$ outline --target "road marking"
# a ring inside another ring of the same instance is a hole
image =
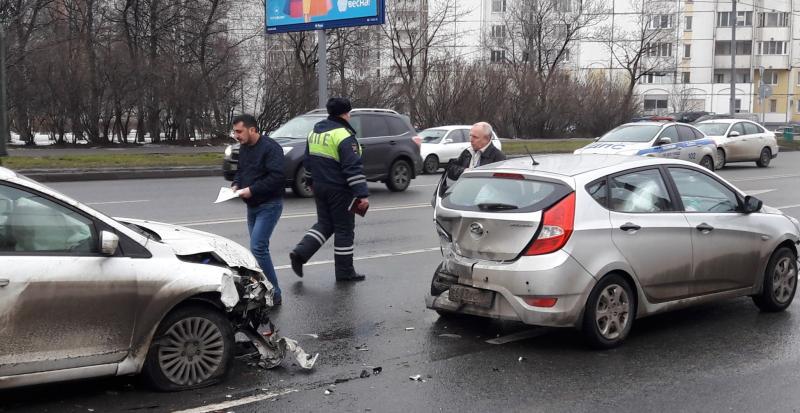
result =
[[[232,223],[238,223],[247,222],[246,218],[231,218],[229,219],[209,220],[180,222],[174,224],[188,227],[212,225]],[[430,203],[421,203],[419,204],[413,204],[385,207],[371,208],[369,212],[392,211],[397,210],[430,207]],[[316,211],[310,212],[281,215],[280,219],[288,219],[299,218],[316,217]]]
[[[728,181],[733,182],[757,181],[759,180],[776,179],[785,178],[800,177],[800,175],[796,174],[787,174],[785,175],[778,175],[758,177],[744,178],[732,179],[728,179]]]
[[[438,186],[438,182],[437,184],[432,184],[414,185],[409,186],[413,188],[416,187],[433,187]]]
[[[551,330],[550,329],[541,327],[543,328],[536,328],[515,333],[500,337],[494,339],[486,340],[486,343],[491,344],[499,345],[531,338],[538,337],[547,333]]]
[[[173,413],[205,413],[219,411],[225,411],[230,408],[240,406],[257,402],[293,393],[300,391],[296,389],[287,389],[275,392],[256,395],[214,404],[199,407],[191,409],[176,411]]]
[[[150,200],[131,200],[127,201],[115,201],[97,202],[93,202],[85,203],[85,205],[95,205],[116,204],[135,203],[139,203],[150,202]]]
[[[776,209],[782,210],[785,209],[790,209],[800,207],[800,204],[791,204],[793,205],[788,205],[776,207]]]
[[[745,190],[744,192],[748,195],[749,195],[753,196],[771,192],[777,190],[775,189],[765,189],[763,190]]]
[[[405,251],[379,254],[361,257],[354,257],[353,260],[356,261],[368,260],[382,258],[401,256],[424,253],[436,251],[440,251],[440,247],[433,247],[429,248]],[[304,266],[313,266],[334,263],[334,260],[324,260],[322,261],[315,261],[304,264]],[[274,266],[275,270],[281,270],[290,269],[292,265],[283,265],[279,266]]]

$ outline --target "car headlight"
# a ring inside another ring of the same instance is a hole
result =
[[[225,148],[224,152],[224,156],[230,158],[232,155],[232,147],[233,146],[229,145]]]
[[[282,146],[283,152],[284,155],[288,154],[294,147],[292,146]]]

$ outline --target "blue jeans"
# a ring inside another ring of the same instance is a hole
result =
[[[251,240],[250,245],[251,251],[268,280],[272,283],[275,289],[274,299],[281,297],[281,290],[279,286],[277,276],[271,258],[269,247],[270,238],[282,212],[283,205],[281,200],[264,203],[254,207],[247,206],[247,216],[248,228]]]

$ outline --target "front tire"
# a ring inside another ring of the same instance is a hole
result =
[[[203,387],[219,382],[226,374],[233,355],[234,339],[233,329],[230,322],[218,310],[202,305],[187,305],[174,310],[166,316],[157,329],[146,358],[142,373],[153,387],[161,391],[178,391]]]
[[[711,156],[707,155],[701,159],[699,165],[711,171],[714,171],[714,162]]]
[[[394,162],[390,167],[386,184],[388,189],[393,192],[401,192],[406,190],[410,184],[412,174],[410,164],[404,160],[400,159]]]
[[[582,326],[582,331],[589,345],[599,349],[607,349],[615,347],[621,344],[630,332],[635,316],[634,294],[628,282],[621,276],[617,274],[612,274],[605,277],[595,286],[586,303]]]
[[[432,174],[439,170],[439,158],[435,155],[431,154],[426,157],[423,164],[423,172],[427,174]]]
[[[770,149],[766,147],[761,150],[759,157],[760,158],[756,161],[756,165],[759,167],[764,168],[769,166],[772,158],[772,154]]]
[[[720,170],[725,166],[726,162],[726,157],[725,152],[723,149],[719,148],[716,150],[717,154],[717,161],[715,166],[715,170]]]
[[[292,185],[292,190],[295,195],[302,198],[309,198],[313,197],[313,191],[312,187],[308,185],[308,181],[305,175],[306,170],[302,164],[297,170],[294,177],[294,181]]]
[[[764,279],[761,293],[753,297],[754,304],[762,311],[767,312],[777,312],[785,310],[792,302],[796,292],[798,275],[797,270],[797,256],[792,250],[786,247],[780,247],[771,257],[764,275]]]

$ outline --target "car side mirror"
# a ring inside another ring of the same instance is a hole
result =
[[[659,146],[669,144],[673,143],[672,142],[671,138],[667,137],[662,137],[660,138],[659,138],[656,144]]]
[[[447,138],[443,139],[442,143],[444,144],[448,144],[453,142],[454,141],[450,138]]]
[[[744,213],[748,214],[760,211],[763,205],[762,201],[755,197],[747,195],[744,200]]]
[[[115,254],[118,248],[119,241],[119,237],[115,234],[108,231],[100,231],[100,250],[102,254],[106,255],[111,256]]]
[[[737,137],[741,135],[738,131],[732,131],[727,135],[730,137]]]

